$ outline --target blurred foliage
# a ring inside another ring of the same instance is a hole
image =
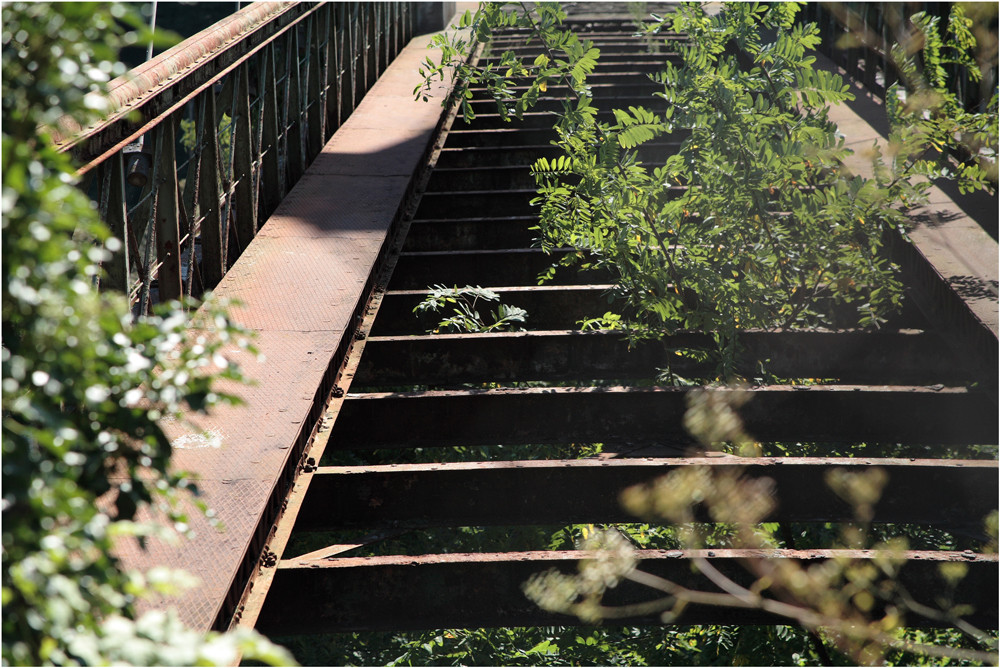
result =
[[[864,554],[844,552],[827,558],[801,562],[791,559],[747,560],[743,565],[752,576],[752,584],[738,584],[703,556],[690,556],[692,566],[706,578],[705,587],[691,588],[642,571],[636,547],[646,547],[620,528],[609,528],[584,537],[579,549],[600,551],[597,558],[581,560],[576,575],[552,569],[532,576],[523,586],[525,594],[545,610],[578,616],[586,624],[637,614],[659,613],[664,624],[682,623],[684,610],[689,604],[759,609],[795,622],[819,637],[820,632],[840,652],[861,665],[881,665],[890,654],[898,660],[934,656],[936,660],[996,663],[997,634],[976,629],[963,618],[973,609],[954,594],[968,567],[962,562],[941,564],[942,578],[935,591],[908,592],[898,577],[911,545],[904,530],[872,531],[875,507],[889,478],[881,467],[868,467],[858,471],[832,467],[825,476],[826,483],[853,511],[853,519],[836,527],[828,524],[802,532],[802,536],[824,548],[866,550]],[[649,522],[668,521],[684,550],[716,547],[717,536],[694,521],[701,513],[730,530],[730,546],[767,552],[777,547],[805,547],[794,537],[792,527],[764,521],[778,502],[772,479],[747,475],[738,467],[691,466],[680,467],[651,483],[631,487],[621,494],[622,505],[631,513]],[[739,392],[692,391],[684,424],[706,449],[716,449],[720,443],[735,443],[743,455],[751,442],[733,408],[743,401]],[[658,597],[642,603],[615,607],[602,604],[603,594],[626,579],[646,586]],[[915,615],[943,623],[952,632],[906,634],[905,621]],[[955,548],[943,531],[915,529],[915,536],[945,542],[944,549]],[[991,544],[979,548],[995,549],[997,518],[994,512],[983,526]],[[819,651],[827,652],[825,644],[816,644]]]
[[[113,554],[115,540],[184,534],[194,485],[188,475],[169,469],[171,445],[159,422],[187,410],[202,411],[237,399],[213,388],[215,379],[239,381],[243,375],[220,354],[223,346],[249,348],[246,332],[229,321],[221,304],[206,304],[193,321],[178,303],[166,305],[152,316],[133,321],[126,297],[97,290],[102,265],[120,245],[99,220],[95,206],[78,188],[72,157],[53,148],[52,128],[85,127],[107,110],[102,86],[124,69],[116,60],[117,49],[140,38],[120,27],[140,23],[121,6],[95,3],[7,3],[2,7],[3,119],[2,255],[3,265],[2,431],[3,663],[13,665],[82,664],[189,665],[233,662],[239,650],[273,664],[290,661],[289,655],[253,633],[202,635],[184,628],[173,614],[153,612],[133,621],[134,601],[148,592],[169,593],[191,583],[184,575],[157,568],[145,574],[124,572]],[[168,525],[136,522],[138,510],[147,506]]]

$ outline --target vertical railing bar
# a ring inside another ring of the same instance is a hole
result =
[[[111,191],[111,166],[106,161],[98,167],[97,183],[99,183],[98,212],[100,219],[106,222],[108,219]],[[94,283],[96,288],[100,289],[101,275],[99,271],[94,277]]]
[[[101,215],[111,232],[121,243],[121,248],[111,253],[105,272],[109,288],[125,292],[128,286],[129,268],[129,254],[126,204],[124,190],[124,160],[122,151],[118,151],[105,163],[109,168],[109,178],[106,209]]]
[[[265,86],[263,90],[262,119],[263,140],[267,146],[267,153],[262,155],[262,179],[264,198],[263,209],[259,215],[263,221],[274,211],[281,197],[281,159],[279,141],[277,91],[275,86]],[[276,74],[276,47],[272,43],[264,53],[264,81]]]
[[[391,49],[392,45],[391,14],[392,10],[390,2],[384,2],[380,4],[381,10],[380,43],[380,57],[383,63],[380,73],[385,71],[392,59]]]
[[[372,71],[369,78],[368,85],[370,88],[377,79],[381,71],[382,62],[380,56],[382,46],[380,37],[381,31],[381,11],[382,3],[374,2],[371,7],[371,27],[372,39],[370,61],[372,64]]]
[[[238,76],[234,93],[233,120],[233,132],[230,146],[233,181],[233,203],[230,208],[232,220],[230,228],[235,235],[235,246],[229,245],[227,257],[231,266],[248,245],[256,234],[257,219],[253,191],[251,122],[249,105],[250,99],[249,74],[248,68],[245,63],[234,75]]]
[[[365,49],[364,53],[365,61],[365,93],[373,85],[375,75],[375,64],[373,60],[376,56],[377,51],[374,44],[374,35],[375,27],[374,14],[375,8],[374,3],[367,3],[365,6]]]
[[[190,191],[190,208],[189,231],[190,251],[188,261],[187,274],[188,278],[185,291],[188,297],[193,296],[194,276],[195,269],[198,265],[196,256],[197,250],[197,241],[201,235],[201,224],[202,220],[200,203],[201,185],[201,175],[203,163],[202,157],[203,153],[202,146],[205,132],[205,128],[202,117],[199,113],[199,105],[196,103],[194,110],[195,132],[195,142],[193,152],[188,161],[192,163],[189,168],[185,186],[185,190]],[[183,209],[187,210],[188,204],[186,195]],[[207,92],[211,92],[210,86]]]
[[[361,48],[360,44],[361,40],[361,6],[357,4],[351,6],[352,15],[351,24],[351,112],[358,106],[358,58],[360,58]]]
[[[191,263],[195,255],[195,238],[198,222],[193,216],[189,217],[183,205],[177,207],[180,236],[178,243],[178,271],[181,281],[181,295],[191,296],[194,279],[194,270]],[[183,247],[186,243],[190,245],[190,252],[188,262],[188,281],[184,281]],[[176,197],[183,199],[183,193],[178,179],[176,183]]]
[[[302,40],[300,40],[300,50],[304,51],[304,55],[300,60],[299,99],[300,104],[298,121],[300,129],[300,142],[301,168],[304,173],[311,154],[310,141],[311,131],[309,110],[311,101],[310,99],[313,64],[312,59],[312,47],[313,23],[314,15],[310,15],[305,22],[304,50],[302,48]],[[304,72],[300,71],[304,62]]]
[[[264,98],[269,87],[266,77],[266,59],[267,47],[257,55],[257,83],[258,97],[256,101],[260,103],[257,109],[257,131],[255,135],[256,159],[254,163],[252,188],[254,204],[259,221],[266,220],[266,214],[262,213],[263,203],[262,204],[263,195],[261,190],[264,168],[264,128],[265,102]],[[251,103],[251,115],[254,111],[254,103]]]
[[[303,171],[302,138],[300,119],[302,111],[301,104],[301,71],[300,66],[298,28],[289,32],[288,51],[288,95],[285,101],[285,105],[288,110],[288,119],[284,130],[286,138],[286,144],[288,159],[286,166],[288,177],[289,188],[299,179]]]
[[[151,250],[153,243],[153,237],[155,233],[152,223],[152,217],[156,209],[157,203],[159,196],[159,190],[155,188],[153,190],[154,195],[150,210],[150,220],[147,226],[147,233],[144,238],[144,243],[143,255],[145,274],[143,277],[139,303],[139,315],[149,314],[151,285],[153,279],[151,267]]]
[[[321,17],[318,13],[310,17],[308,40],[306,44],[309,61],[309,66],[306,84],[307,98],[308,102],[306,112],[307,132],[305,133],[306,145],[305,152],[307,163],[311,163],[322,147],[323,141],[323,120],[324,113],[321,80],[322,69],[321,54],[319,43],[321,36],[320,25]]]
[[[149,210],[145,232],[143,236],[143,267],[145,274],[140,292],[139,309],[140,315],[147,314],[151,305],[151,285],[154,278],[153,276],[151,252],[155,242],[156,230],[155,219],[159,201],[160,190],[156,185],[159,179],[160,161],[154,159],[151,174],[148,182],[153,196],[149,206]],[[154,138],[154,155],[159,155],[159,151],[162,141],[162,137],[158,127],[153,130]]]
[[[289,32],[282,41],[284,47],[283,70],[281,78],[284,83],[280,119],[277,138],[279,147],[279,192],[282,200],[287,193],[289,176],[291,171],[290,164],[290,151],[288,137],[289,99],[291,92],[291,66],[290,62],[291,38]],[[277,72],[279,60],[275,57],[274,64]]]
[[[198,211],[202,220],[200,232],[202,244],[202,279],[206,289],[213,289],[225,273],[224,246],[219,204],[220,194],[220,152],[216,130],[216,109],[214,88],[210,87],[199,98],[198,129],[200,154],[199,163],[199,184]]]
[[[158,126],[158,145],[155,159],[161,163],[160,178],[157,182],[157,188],[160,193],[157,199],[156,216],[156,235],[157,261],[161,266],[157,273],[158,297],[160,302],[179,298],[183,291],[181,282],[180,261],[180,238],[177,193],[177,181],[175,151],[175,135],[176,115],[172,115]]]
[[[326,114],[324,143],[330,138],[339,126],[340,89],[339,84],[339,62],[337,58],[338,28],[336,9],[331,4],[326,4],[327,28],[327,33],[325,61],[326,65],[325,73],[326,103]]]
[[[397,28],[397,15],[399,8],[398,3],[390,2],[386,4],[386,43],[387,65],[394,59],[398,52],[396,43],[397,35],[396,26]]]
[[[224,85],[222,97],[225,98],[225,94],[228,88],[230,99],[230,136],[229,153],[225,170],[222,171],[223,177],[222,183],[225,190],[225,200],[222,217],[222,245],[223,273],[229,269],[230,247],[230,239],[234,232],[231,222],[231,211],[235,178],[234,167],[234,158],[235,120],[236,114],[235,108],[238,92],[239,80],[234,72],[227,79]],[[220,146],[219,158],[222,159]]]
[[[316,40],[318,77],[319,81],[319,128],[318,132],[320,146],[326,142],[326,134],[328,123],[328,87],[329,65],[328,58],[329,50],[330,22],[329,17],[330,11],[329,4],[324,4],[317,19],[319,26]]]
[[[347,84],[347,80],[349,76],[349,59],[351,51],[350,45],[351,39],[350,17],[348,7],[345,3],[339,3],[337,7],[338,17],[338,33],[340,37],[338,48],[337,70],[339,107],[338,112],[338,128],[344,121],[350,112],[349,99],[353,94]]]
[[[383,49],[383,71],[388,68],[395,55],[393,51],[392,30],[392,22],[394,5],[390,3],[383,3],[383,9],[382,13],[383,17],[382,35]]]

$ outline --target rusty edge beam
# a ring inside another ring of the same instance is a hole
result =
[[[575,285],[606,282],[612,279],[612,272],[606,268],[598,267],[581,270],[560,265],[560,260],[574,255],[575,251],[560,249],[547,253],[539,249],[501,249],[492,251],[406,252],[400,258],[400,269],[390,283],[391,289],[425,289],[425,296],[428,286],[442,284],[450,286],[479,285],[505,286],[516,285],[534,285],[541,282],[540,276],[555,268],[554,278],[549,279],[553,285]]]
[[[552,569],[574,574],[582,560],[598,558],[598,553],[577,551],[537,551],[531,552],[369,557],[279,562],[274,585],[256,627],[269,636],[355,631],[567,625],[580,625],[578,618],[544,612],[524,596],[522,586],[532,575]],[[964,619],[983,628],[997,628],[997,554],[907,551],[897,555],[906,560],[893,580],[923,604],[936,607],[940,598],[971,603],[975,611]],[[883,557],[871,550],[716,550],[637,550],[638,569],[699,591],[719,591],[703,576],[692,570],[692,558],[704,559],[724,575],[745,586],[755,579],[750,573],[766,573],[781,559],[796,562],[805,568],[832,558],[875,561]],[[677,624],[771,624],[788,622],[754,609],[691,606],[686,607]],[[613,605],[647,602],[661,597],[656,591],[627,580],[605,594],[604,604]],[[967,574],[952,590],[938,568],[944,563],[963,563]],[[662,624],[657,614],[648,614],[615,620],[616,625]],[[950,625],[909,615],[904,622],[908,626]]]
[[[714,373],[715,361],[699,362],[680,356],[679,349],[716,350],[711,335],[695,332],[674,334],[657,341],[628,342],[620,332],[602,331],[557,330],[551,331],[502,332],[371,337],[365,362],[360,368],[355,382],[364,386],[477,382],[487,379],[500,382],[534,380],[652,378],[660,368],[669,368],[684,377]],[[835,379],[839,382],[885,382],[915,384],[962,383],[993,378],[980,368],[964,367],[948,352],[947,344],[935,333],[916,330],[868,332],[860,330],[802,331],[758,331],[742,331],[737,336],[741,349],[737,370],[746,377],[759,376],[758,362],[765,362],[768,373],[778,377]]]
[[[314,473],[329,442],[331,429],[344,405],[345,397],[365,348],[367,334],[371,329],[385,293],[384,286],[392,274],[399,256],[413,214],[419,203],[419,197],[413,196],[402,204],[390,234],[383,247],[382,256],[366,286],[367,299],[363,301],[364,306],[354,319],[356,327],[348,348],[338,355],[339,367],[334,381],[326,396],[325,411],[318,420],[301,455],[294,477],[289,485],[279,514],[275,518],[262,553],[263,558],[272,555],[279,560],[289,540],[304,498],[307,493]],[[273,582],[274,568],[264,567],[267,562],[262,558],[243,595],[237,614],[233,618],[229,628],[253,628]],[[414,176],[410,192],[419,193],[425,186],[449,128],[453,122],[458,109],[456,103],[443,112],[427,156]],[[458,15],[451,20],[457,23]]]
[[[79,153],[79,160],[86,163],[77,171],[81,176],[156,126],[199,94],[279,37],[321,8],[321,4],[283,2],[279,3],[254,3],[109,83],[109,96],[115,111],[98,123],[84,129],[64,128],[63,132],[76,130],[57,145],[60,151],[73,150]],[[260,40],[248,47],[248,37],[257,32]],[[132,120],[135,112],[140,114],[140,120]]]
[[[296,531],[334,531],[344,529],[395,529],[408,527],[573,524],[641,521],[621,506],[621,493],[632,486],[648,484],[675,471],[697,466],[719,474],[772,479],[775,508],[763,521],[802,522],[854,522],[855,510],[832,491],[826,480],[832,471],[864,472],[876,467],[887,473],[888,480],[874,509],[874,522],[932,524],[971,535],[983,535],[985,517],[997,508],[997,462],[993,460],[955,460],[843,458],[774,458],[700,457],[696,458],[592,459],[416,464],[319,468],[298,517]],[[587,490],[581,494],[566,494],[566,490]],[[642,521],[657,521],[657,517],[644,517]]]
[[[402,448],[471,445],[610,442],[691,444],[692,440],[683,424],[690,388],[659,387],[634,388],[620,387],[542,387],[357,394],[349,397],[334,428],[337,449]],[[714,393],[747,393],[748,402],[738,410],[747,432],[760,441],[957,445],[968,444],[995,445],[997,441],[998,403],[996,392],[943,387],[832,385],[797,386],[769,385],[744,389],[715,389]]]

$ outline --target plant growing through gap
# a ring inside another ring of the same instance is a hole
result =
[[[597,47],[560,26],[566,15],[556,3],[487,3],[461,19],[471,36],[458,32],[436,37],[441,61],[427,60],[422,71],[429,81],[454,67],[458,96],[465,119],[474,118],[471,87],[484,86],[505,119],[520,119],[546,93],[559,87],[563,109],[555,115],[556,143],[564,155],[535,161],[542,248],[571,247],[582,252],[568,255],[562,262],[609,270],[615,277],[614,296],[620,308],[607,319],[607,326],[623,326],[631,337],[656,337],[682,329],[702,329],[716,337],[722,379],[732,378],[737,329],[852,325],[879,328],[900,308],[902,295],[897,268],[886,255],[885,240],[906,230],[906,209],[924,202],[931,177],[955,178],[963,190],[995,187],[997,98],[982,112],[964,111],[937,71],[947,53],[967,53],[976,45],[961,9],[954,10],[944,38],[937,23],[918,13],[912,19],[925,47],[919,55],[928,78],[919,78],[913,51],[893,50],[914,91],[892,88],[887,106],[892,129],[887,146],[871,148],[872,178],[856,174],[843,163],[853,154],[829,116],[830,106],[854,98],[841,77],[817,68],[810,50],[819,43],[815,24],[796,24],[797,3],[732,3],[713,16],[700,4],[688,4],[642,28],[647,36],[685,34],[664,44],[674,54],[652,78],[659,86],[647,104],[601,112],[586,81],[600,57]],[[541,42],[540,53],[530,62],[508,50],[483,64],[468,64],[464,57],[471,40],[487,42],[495,29],[525,27]],[[638,149],[659,138],[679,143],[678,152],[647,164],[638,159]],[[975,147],[975,158],[955,166],[944,149],[959,143]]]
[[[490,312],[493,321],[488,323],[479,313],[478,306],[480,300],[487,302],[500,302],[499,294],[486,288],[469,286],[448,288],[442,285],[431,286],[428,296],[413,309],[414,313],[437,313],[447,308],[451,308],[451,314],[444,317],[430,333],[448,332],[459,333],[478,333],[494,331],[514,331],[522,329],[519,323],[524,323],[527,317],[527,312],[519,307],[498,303],[495,311]]]

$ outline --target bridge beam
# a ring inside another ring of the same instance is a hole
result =
[[[597,558],[598,554],[579,551],[537,551],[525,552],[366,557],[279,563],[272,589],[256,627],[270,636],[357,631],[572,625],[581,623],[577,618],[543,611],[522,592],[522,585],[533,575],[551,569],[574,574],[583,560]],[[753,578],[748,574],[764,572],[783,559],[804,568],[827,558],[874,560],[873,552],[860,550],[715,550],[648,550],[639,552],[639,569],[691,589],[718,591],[705,577],[693,571],[691,559],[703,559],[725,575],[746,586]],[[938,593],[952,590],[940,572],[941,563],[963,563],[968,572],[954,592],[955,600],[971,601],[977,610],[965,619],[981,628],[997,628],[997,555],[974,555],[952,552],[905,552],[898,555],[906,560],[895,581],[922,603],[932,602]],[[684,610],[678,624],[774,624],[788,621],[754,608],[731,608],[691,605]],[[625,605],[645,602],[661,597],[662,593],[627,580],[605,595],[605,605]],[[647,613],[613,620],[624,625],[661,624],[658,614]],[[943,623],[910,615],[904,623],[909,626],[935,626]]]

